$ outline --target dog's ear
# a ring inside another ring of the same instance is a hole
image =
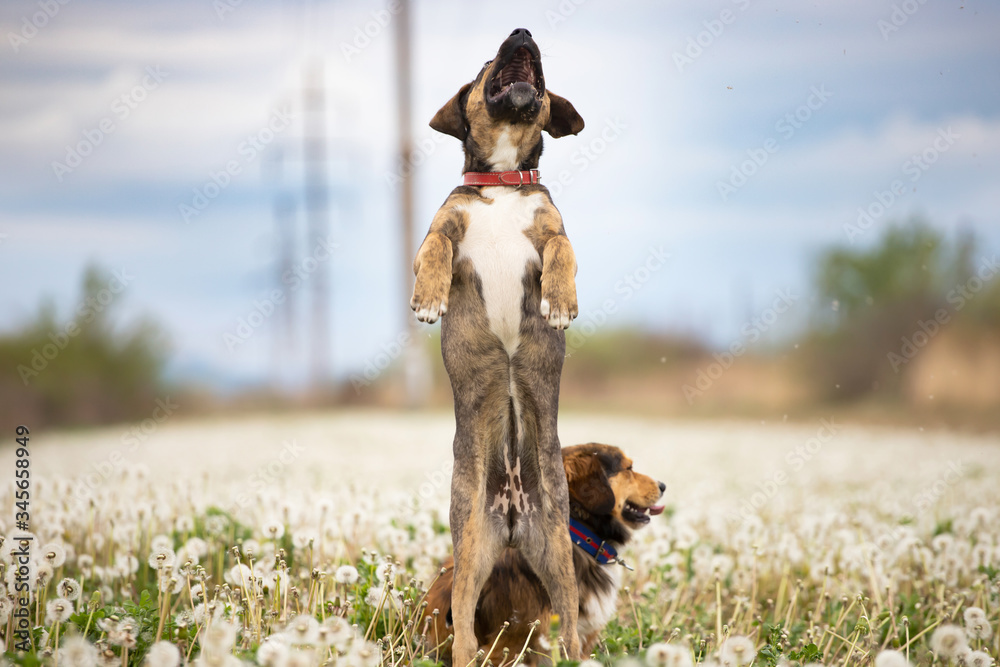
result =
[[[543,128],[554,138],[577,134],[584,129],[585,124],[583,119],[568,100],[553,93],[547,92],[550,102],[550,116],[547,125]]]
[[[564,458],[564,467],[566,472],[570,498],[590,513],[597,516],[610,514],[614,509],[616,502],[614,492],[610,485],[605,469],[600,459],[595,453],[585,452],[580,452]]]
[[[463,106],[465,97],[473,83],[468,83],[461,87],[459,91],[436,113],[430,122],[430,127],[435,130],[455,137],[464,142],[468,132]]]

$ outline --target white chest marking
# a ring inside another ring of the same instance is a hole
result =
[[[618,565],[606,565],[601,568],[612,580],[613,586],[605,593],[591,593],[587,599],[582,603],[583,612],[580,616],[578,624],[578,634],[582,642],[594,632],[603,630],[616,611],[620,585],[621,573]]]
[[[469,259],[481,280],[486,311],[491,331],[500,338],[509,356],[514,356],[518,346],[524,292],[523,279],[528,266],[541,266],[541,259],[535,247],[524,233],[534,222],[535,211],[543,204],[542,194],[524,196],[514,188],[490,187],[483,189],[483,196],[494,200],[491,204],[476,202],[466,207],[469,218],[468,227],[458,249],[459,259]]]
[[[492,154],[489,159],[493,169],[498,171],[505,170],[517,170],[519,165],[518,154],[518,147],[512,142],[510,137],[511,131],[507,126],[501,133],[498,138]]]

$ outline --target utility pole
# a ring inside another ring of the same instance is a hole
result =
[[[305,205],[308,233],[307,253],[318,243],[324,243],[329,233],[329,197],[327,179],[327,161],[324,65],[322,57],[306,65],[304,85],[303,144],[303,155],[305,174]],[[331,376],[330,360],[329,291],[329,281],[328,262],[319,262],[310,279],[312,304],[309,310],[311,318],[310,362],[313,388],[319,389],[326,385]]]
[[[400,197],[402,269],[401,286],[403,290],[401,306],[406,322],[407,341],[403,359],[406,403],[412,407],[424,402],[429,386],[429,369],[424,349],[417,339],[417,323],[408,305],[413,287],[412,263],[414,258],[414,214],[413,191],[412,154],[411,63],[412,56],[410,36],[410,0],[400,0],[400,10],[395,19],[396,57],[397,120],[399,139],[399,155],[406,175],[400,185]]]
[[[276,382],[281,383],[290,365],[290,359],[295,349],[295,321],[294,294],[286,288],[285,276],[292,271],[294,259],[295,217],[295,202],[293,197],[287,190],[284,177],[285,165],[285,152],[283,143],[279,143],[264,164],[264,177],[271,185],[274,197],[272,208],[275,227],[275,237],[277,241],[274,282],[277,288],[285,293],[285,301],[278,306],[275,322],[272,351],[272,373]]]

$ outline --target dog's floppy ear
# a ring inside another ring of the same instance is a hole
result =
[[[464,142],[468,132],[468,128],[463,108],[464,98],[473,83],[468,83],[461,87],[459,91],[437,112],[430,122],[430,127],[435,130],[455,137]]]
[[[577,134],[584,129],[585,122],[568,100],[553,93],[547,92],[550,102],[550,115],[548,123],[543,129],[549,133],[553,138],[557,138],[572,134]]]
[[[564,458],[564,465],[571,499],[583,507],[586,511],[597,516],[610,514],[614,509],[616,502],[614,492],[610,485],[605,469],[599,458],[595,453],[582,451]]]

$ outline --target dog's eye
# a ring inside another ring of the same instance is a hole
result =
[[[494,60],[490,60],[485,62],[483,67],[485,68],[489,66],[493,61]]]

